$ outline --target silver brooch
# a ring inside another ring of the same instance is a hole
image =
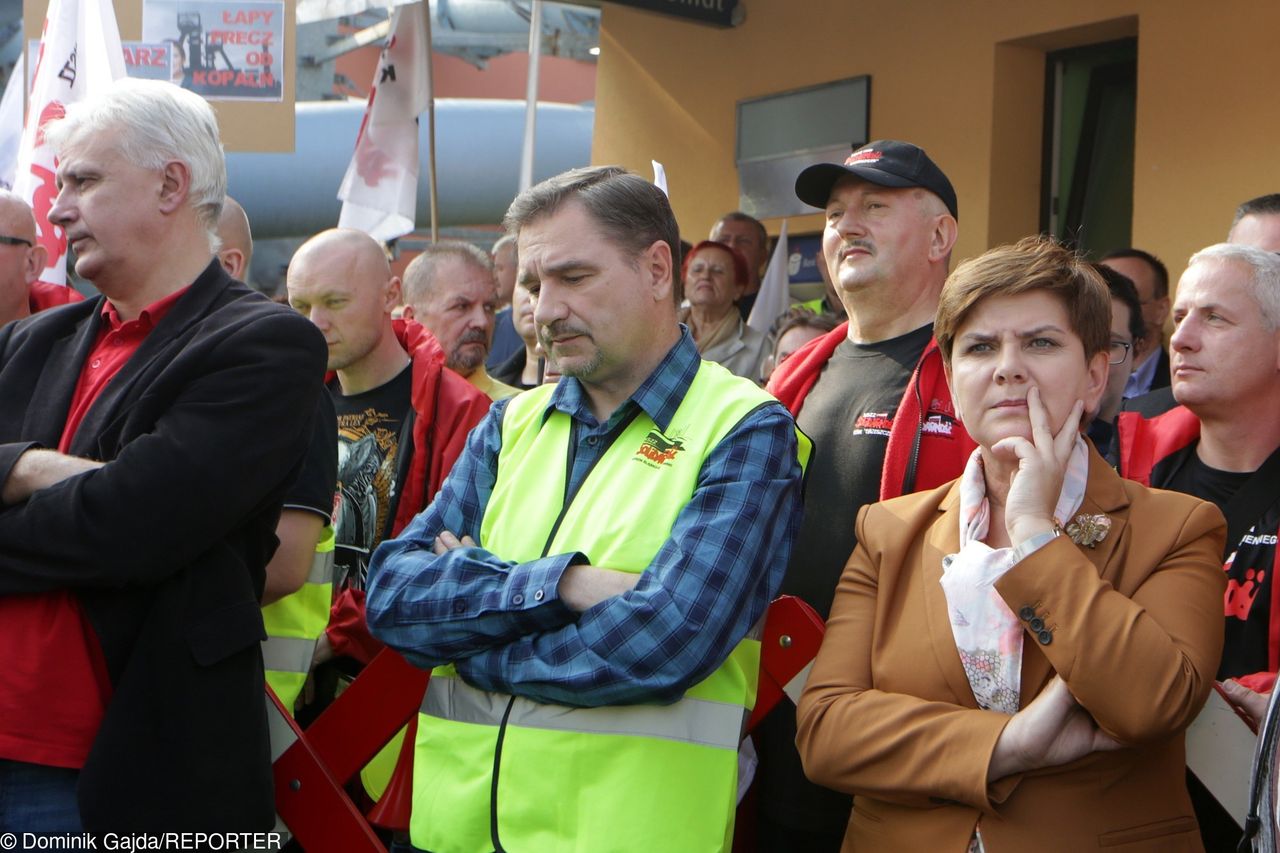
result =
[[[1110,531],[1111,525],[1111,519],[1107,516],[1102,514],[1090,515],[1080,514],[1067,525],[1064,531],[1072,541],[1083,547],[1094,548],[1098,542],[1102,541]]]

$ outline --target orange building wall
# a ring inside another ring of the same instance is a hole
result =
[[[526,95],[528,53],[503,54],[488,61],[486,68],[480,69],[454,55],[433,54],[432,71],[436,98],[467,98],[524,99]],[[595,96],[596,66],[592,63],[558,57],[544,56],[539,59],[539,100],[575,104],[593,100]],[[348,77],[361,93],[367,93],[378,61],[379,47],[370,45],[345,55],[335,62],[335,71]]]
[[[1038,229],[1045,52],[1135,34],[1138,38],[1138,90],[1134,191],[1133,242],[1165,258],[1176,277],[1193,251],[1224,238],[1235,204],[1261,193],[1280,191],[1280,103],[1271,93],[1280,74],[1280,3],[1225,0],[1208,9],[1190,0],[1078,0],[1070,4],[1031,0],[986,0],[982,3],[916,0],[871,5],[840,0],[746,0],[747,18],[737,29],[718,29],[610,4],[603,7],[593,163],[619,163],[647,175],[651,158],[664,163],[684,237],[698,240],[719,215],[738,206],[734,153],[736,101],[864,74],[871,74],[870,138],[897,137],[923,145],[950,176],[959,195],[960,231],[956,260]],[[792,234],[821,228],[820,215],[793,218]],[[781,221],[766,222],[775,234]]]

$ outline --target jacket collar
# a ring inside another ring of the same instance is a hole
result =
[[[97,456],[97,448],[89,442],[115,414],[115,403],[124,398],[126,391],[148,366],[169,349],[170,344],[194,323],[203,318],[232,281],[215,257],[161,319],[133,355],[106,387],[90,409],[77,431],[78,440],[70,448],[73,453]],[[46,363],[67,367],[42,371],[31,399],[49,401],[49,405],[30,406],[23,434],[35,436],[56,447],[84,363],[96,343],[103,320],[104,297],[100,295],[82,310],[87,313],[77,319],[65,336],[53,342]]]

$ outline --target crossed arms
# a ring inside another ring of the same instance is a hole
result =
[[[587,565],[585,555],[565,552],[518,564],[474,545],[496,477],[504,405],[500,402],[470,435],[467,448],[434,501],[397,539],[380,545],[371,563],[367,614],[372,632],[421,667],[453,662],[464,679],[476,687],[577,706],[673,701],[717,667],[758,620],[780,584],[798,522],[800,468],[796,460],[794,423],[780,406],[767,406],[748,416],[718,444],[702,467],[693,496],[677,516],[669,538],[643,573],[634,577]]]

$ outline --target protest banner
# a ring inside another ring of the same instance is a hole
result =
[[[181,85],[211,100],[243,100],[280,101],[283,96],[285,14],[284,3],[278,0],[146,0],[143,10],[143,41],[151,43],[170,42],[182,61]]]

